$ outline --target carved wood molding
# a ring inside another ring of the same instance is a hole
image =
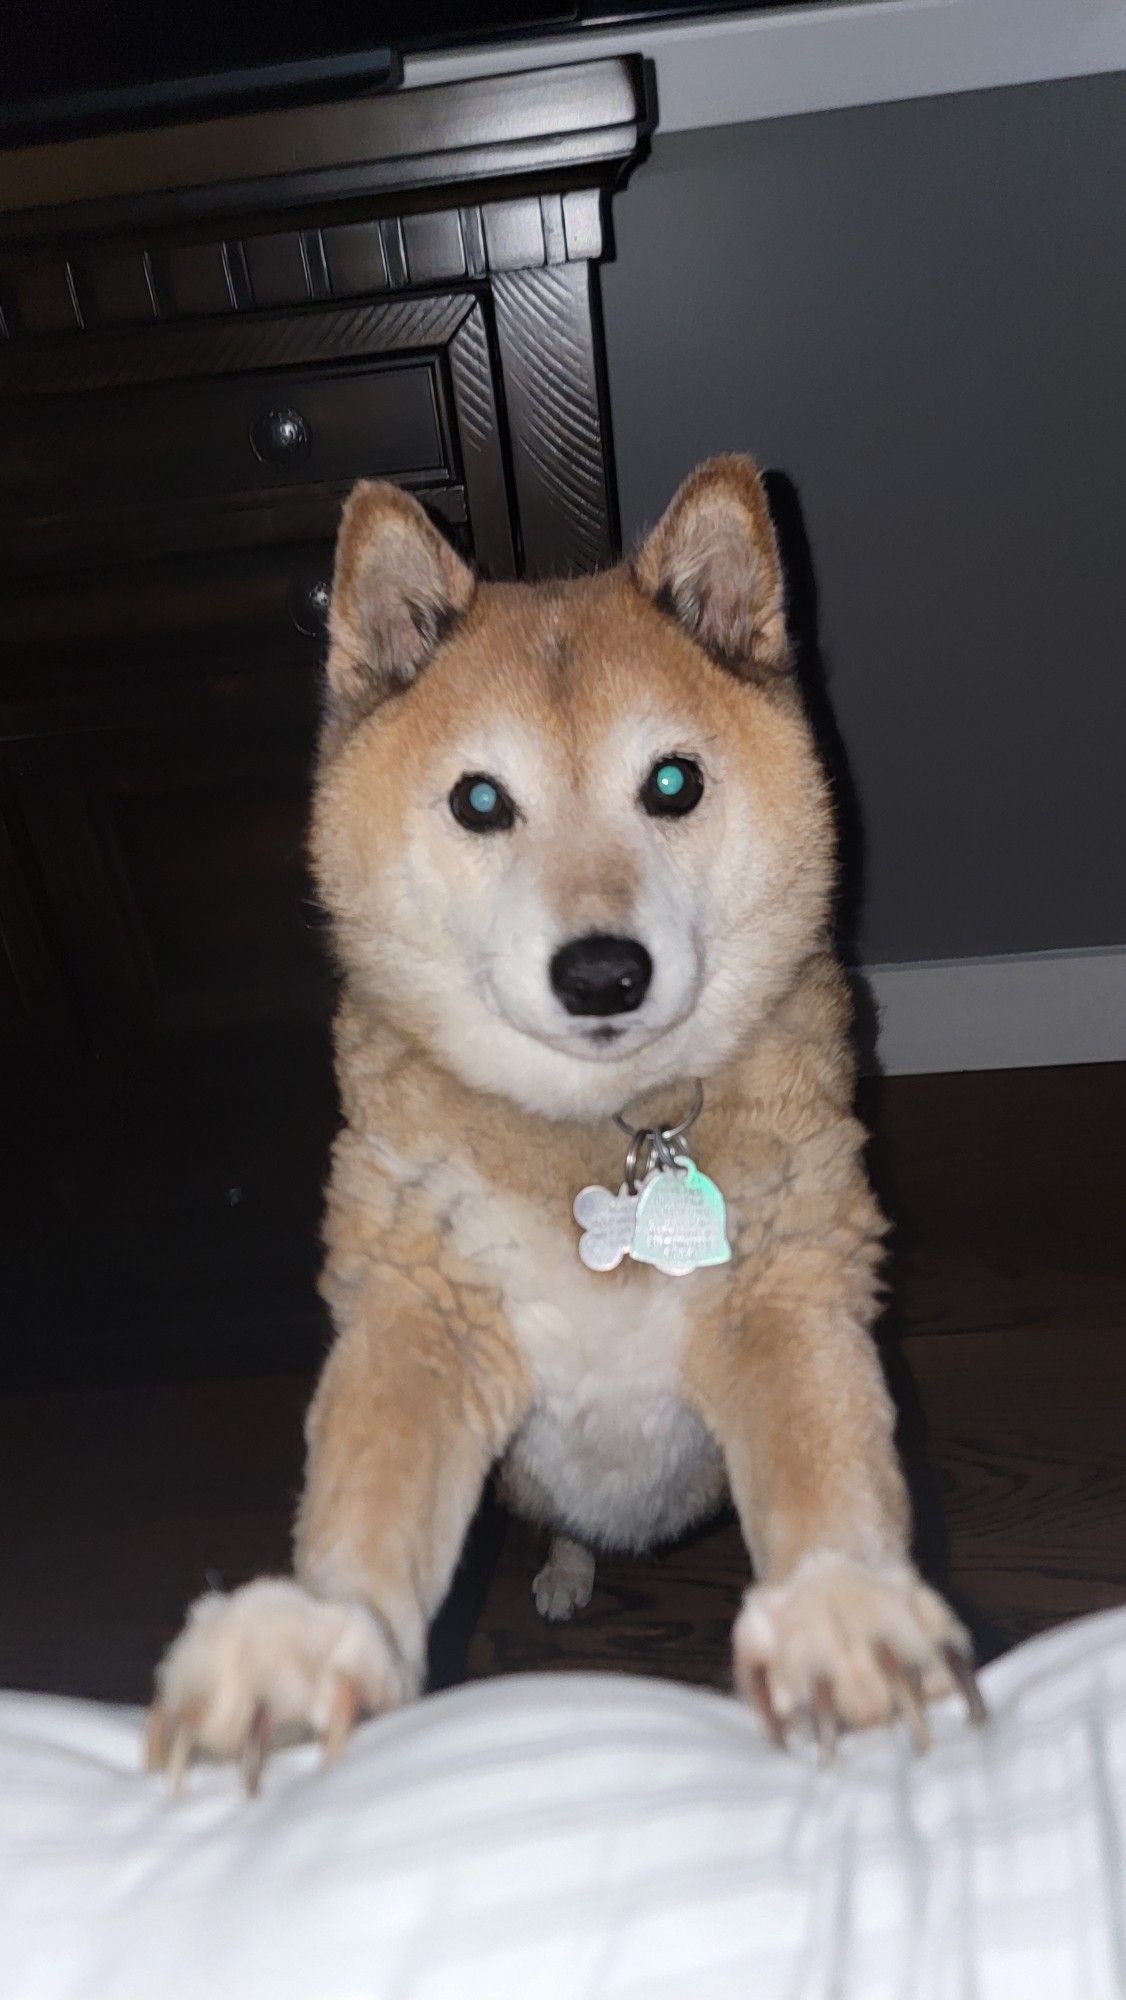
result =
[[[445,346],[474,307],[473,294],[464,292],[374,302],[313,314],[255,314],[227,323],[202,323],[165,328],[158,339],[142,331],[91,334],[79,342],[65,339],[0,347],[0,392],[16,395],[52,394],[292,366]]]
[[[653,121],[647,72],[638,59],[619,58],[360,100],[0,151],[0,336],[16,340],[340,300],[437,284],[486,281],[497,272],[596,258],[602,251],[601,200],[641,154]]]
[[[617,540],[616,511],[593,337],[590,267],[580,264],[549,270],[513,272],[496,278],[493,294],[507,405],[512,425],[513,459],[527,574],[584,572],[610,560]]]
[[[32,247],[0,243],[0,330],[18,344],[34,336],[137,329],[186,320],[206,321],[265,310],[397,293],[430,285],[487,280],[497,272],[548,266],[602,255],[603,230],[599,189],[579,190],[420,212],[375,216],[191,242],[157,238],[129,242],[91,237],[75,246],[52,240]]]
[[[156,221],[180,223],[186,215],[286,207],[352,195],[440,187],[473,190],[500,182],[517,192],[533,183],[613,185],[655,122],[650,79],[639,57],[613,58],[312,105],[223,117],[11,149],[0,153],[0,213],[6,233],[60,228],[132,221],[138,209]]]

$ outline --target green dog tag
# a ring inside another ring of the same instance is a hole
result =
[[[665,1275],[686,1276],[697,1269],[729,1262],[732,1254],[727,1236],[725,1201],[718,1187],[687,1155],[677,1155],[675,1171],[664,1167],[652,1173],[642,1187],[638,1199],[630,1254],[634,1260],[652,1265]]]

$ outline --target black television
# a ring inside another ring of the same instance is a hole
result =
[[[322,0],[0,0],[0,145],[67,136],[393,86],[401,80],[403,55],[484,41],[558,34],[656,19],[733,11],[734,0],[552,0]]]
[[[315,97],[324,94],[394,87],[400,79],[402,53],[494,35],[516,35],[572,26],[578,8],[555,0],[396,0],[362,5],[353,0],[147,0],[0,0],[0,136],[5,142],[63,136]]]

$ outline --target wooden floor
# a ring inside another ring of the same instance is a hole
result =
[[[903,1414],[904,1443],[920,1508],[923,1558],[971,1615],[985,1653],[1054,1623],[1126,1599],[1126,1175],[1126,1068],[1092,1068],[891,1080],[871,1085],[864,1109],[874,1127],[873,1170],[896,1223],[895,1304],[884,1333],[888,1368]],[[311,1385],[307,1374],[20,1393],[0,1400],[0,1447],[5,1513],[0,1562],[0,1683],[127,1700],[144,1699],[155,1657],[209,1574],[228,1585],[286,1564],[288,1524],[301,1473],[301,1418]],[[748,1567],[730,1520],[651,1559],[603,1561],[590,1609],[565,1628],[544,1625],[533,1612],[529,1584],[540,1554],[536,1538],[487,1504],[435,1639],[434,1680],[528,1668],[603,1666],[722,1684],[727,1676],[727,1634]]]

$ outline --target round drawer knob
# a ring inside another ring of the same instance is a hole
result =
[[[311,579],[298,579],[291,588],[289,600],[291,617],[298,630],[308,637],[323,637],[329,607],[331,591],[329,582],[324,576]]]
[[[250,426],[250,439],[256,456],[264,463],[285,464],[300,462],[307,456],[310,444],[310,433],[305,420],[298,410],[291,408],[269,410],[255,419]]]

